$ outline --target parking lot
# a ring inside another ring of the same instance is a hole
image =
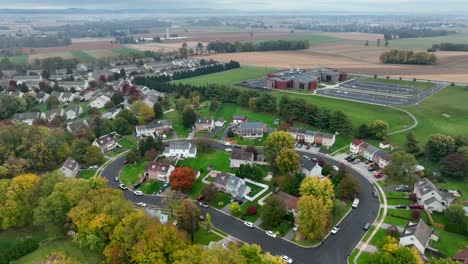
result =
[[[393,94],[411,96],[417,95],[422,92],[420,90],[410,86],[390,84],[381,83],[373,82],[363,82],[357,79],[354,79],[347,82],[340,84],[339,86],[348,89],[346,90],[353,89],[376,92],[380,93]]]
[[[334,157],[341,161],[345,164],[358,170],[362,173],[363,173],[367,176],[373,178],[377,181],[381,181],[385,180],[386,176],[381,173],[381,171],[379,170],[372,171],[368,171],[369,165],[365,164],[365,162],[364,161],[358,162],[360,163],[353,164],[344,159],[350,155],[346,153],[342,153]],[[382,176],[383,177],[377,178],[375,176],[375,174],[382,174]]]

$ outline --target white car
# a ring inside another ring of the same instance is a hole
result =
[[[231,143],[229,142],[224,142],[224,145],[227,146],[231,146]]]
[[[137,204],[136,202],[136,205],[142,207],[146,207],[147,205],[147,204],[142,202],[138,202]]]
[[[299,225],[298,224],[294,224],[293,231],[296,232],[297,232]]]
[[[199,204],[201,207],[208,208],[209,207],[208,204],[207,204],[203,202],[199,202]]]
[[[291,258],[285,255],[281,255],[281,259],[286,263],[292,263],[293,261]]]
[[[244,225],[250,228],[253,228],[254,226],[255,225],[251,222],[246,221],[245,223],[244,221]]]
[[[339,171],[339,168],[338,167],[334,165],[332,168],[334,169],[332,170]]]
[[[230,148],[226,148],[225,151],[228,152],[232,152],[232,149]]]
[[[121,188],[123,190],[127,190],[127,189],[126,185],[122,184],[119,184],[119,188]]]
[[[339,226],[335,226],[331,231],[332,234],[336,234],[340,229],[340,227]]]
[[[272,231],[267,231],[266,234],[271,237],[274,238],[276,238],[277,235]]]
[[[135,191],[134,194],[138,196],[142,196],[143,195],[142,191]]]

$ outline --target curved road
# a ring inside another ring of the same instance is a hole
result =
[[[228,234],[247,243],[254,243],[260,245],[264,251],[268,251],[274,255],[280,255],[284,254],[290,256],[294,261],[294,263],[311,263],[338,264],[347,263],[347,259],[365,233],[363,226],[366,222],[373,223],[377,216],[380,206],[378,198],[375,198],[371,195],[374,188],[370,182],[358,172],[348,167],[348,169],[353,176],[358,178],[361,184],[360,202],[357,209],[353,209],[348,215],[340,224],[341,228],[337,234],[328,236],[320,245],[314,248],[303,248],[278,237],[274,238],[267,236],[263,230],[256,228],[249,228],[243,225],[243,221],[236,219],[210,207],[206,209],[202,208],[202,214],[210,213],[212,217],[212,221],[213,225]],[[119,183],[114,180],[124,165],[125,156],[123,156],[113,161],[103,170],[102,175],[109,180],[109,186],[117,189]],[[161,207],[161,196],[136,196],[130,191],[124,191],[124,196],[133,202],[143,202]],[[340,166],[339,162],[329,158],[309,153],[299,151],[299,155],[306,155],[317,158],[321,157],[324,161],[333,165]],[[219,143],[213,143],[212,147],[217,149],[224,150],[225,146]]]

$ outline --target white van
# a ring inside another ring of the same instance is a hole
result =
[[[229,142],[224,142],[224,145],[227,146],[231,146],[231,143]]]
[[[359,199],[357,198],[355,198],[352,205],[353,208],[357,208],[359,204]]]

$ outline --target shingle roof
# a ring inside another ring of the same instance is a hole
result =
[[[231,155],[231,159],[238,160],[242,160],[249,161],[253,160],[254,154],[251,152],[247,152],[239,150],[234,150]]]
[[[171,142],[170,143],[170,149],[183,149],[181,150],[189,149],[191,147],[191,143],[187,141],[173,141]]]
[[[306,157],[301,156],[300,161],[301,164],[303,168],[304,168],[310,171],[311,170],[318,164],[310,159],[304,158]]]
[[[66,168],[70,170],[75,170],[79,165],[77,161],[70,157],[63,163],[62,168]]]
[[[357,146],[358,146],[363,143],[364,143],[364,141],[360,139],[355,139],[352,141],[352,145]]]
[[[41,115],[41,113],[39,112],[30,112],[28,113],[20,113],[14,114],[13,119],[21,121],[28,120],[34,120],[40,117]]]
[[[240,129],[264,129],[266,128],[266,124],[262,122],[245,122],[240,124]]]
[[[163,173],[167,173],[171,165],[167,163],[156,162],[152,162],[154,163],[150,163],[146,168],[146,171],[153,171]]]
[[[407,224],[402,235],[402,237],[410,236],[414,235],[422,245],[426,246],[432,233],[432,230],[421,218],[418,223],[410,222]]]
[[[222,172],[218,173],[214,181],[215,183],[220,185],[223,186],[227,186],[228,181],[231,175],[225,172]]]
[[[284,203],[288,210],[297,210],[297,208],[298,198],[282,191],[280,191],[276,194],[277,196],[277,197],[281,199]]]
[[[385,161],[390,161],[391,157],[392,156],[388,153],[382,150],[379,150],[374,154],[380,157],[382,159],[387,160]]]
[[[109,143],[115,142],[116,140],[112,135],[109,134],[102,136],[94,140],[100,147],[104,146]]]

